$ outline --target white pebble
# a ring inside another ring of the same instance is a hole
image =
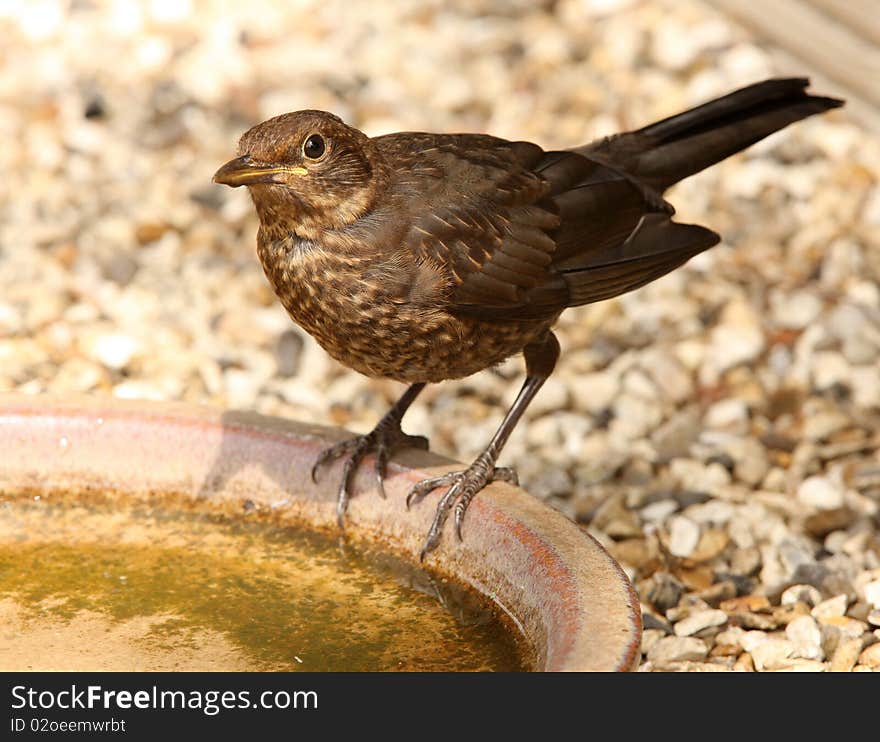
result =
[[[684,516],[678,516],[670,519],[670,533],[668,546],[669,550],[674,556],[685,557],[689,556],[694,550],[699,542],[700,534],[699,526],[692,520]]]
[[[685,489],[713,493],[731,482],[730,474],[724,466],[716,462],[707,465],[693,459],[674,459],[670,464],[670,473]]]
[[[820,509],[831,509],[841,507],[844,501],[842,487],[836,484],[826,477],[822,476],[813,476],[804,480],[797,489],[797,499],[803,504]]]
[[[786,638],[797,646],[797,656],[806,659],[824,659],[824,654],[821,647],[821,630],[813,617],[804,615],[793,619],[786,627]]]
[[[708,648],[705,642],[695,637],[687,637],[669,636],[655,642],[648,652],[647,659],[654,664],[659,665],[677,661],[700,661],[708,655]]]
[[[778,669],[784,666],[787,660],[791,659],[797,652],[797,648],[790,640],[773,637],[766,640],[752,647],[749,651],[757,670],[771,670]]]
[[[744,432],[747,428],[749,419],[748,405],[741,399],[732,398],[719,401],[714,404],[707,410],[704,420],[706,426],[710,428],[732,430]]]
[[[720,610],[714,609],[694,612],[685,618],[676,623],[674,627],[675,634],[678,636],[689,636],[707,628],[724,625],[728,619],[727,614]]]
[[[571,392],[573,406],[577,410],[593,414],[597,414],[611,406],[620,389],[619,379],[609,372],[600,372],[574,376],[568,379],[568,386]]]
[[[787,296],[774,295],[772,302],[773,308],[773,319],[778,326],[786,328],[802,329],[815,320],[822,310],[822,300],[814,293],[803,290]]]
[[[866,601],[874,608],[880,608],[880,578],[864,585],[863,590]]]
[[[125,334],[116,332],[110,332],[97,335],[87,344],[86,351],[91,358],[112,369],[119,370],[127,366],[139,348],[138,342],[133,338]]]
[[[825,390],[837,384],[850,385],[851,369],[845,357],[841,353],[834,351],[820,351],[813,355],[811,374],[814,388],[818,390]]]
[[[643,521],[648,522],[659,522],[664,520],[678,510],[679,506],[675,500],[666,498],[656,501],[642,508],[639,513]]]
[[[848,602],[847,594],[840,594],[819,603],[812,609],[811,614],[815,619],[841,617],[845,615]]]
[[[791,605],[801,601],[812,607],[821,602],[821,594],[816,588],[811,585],[803,584],[791,585],[781,594],[781,605]]]
[[[738,365],[754,361],[765,348],[765,339],[763,331],[758,327],[740,327],[729,325],[719,325],[712,332],[712,350],[708,357],[713,365],[721,372]]]

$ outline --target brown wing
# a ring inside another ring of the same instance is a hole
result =
[[[424,135],[407,184],[421,197],[404,243],[417,259],[447,272],[451,289],[447,298],[449,311],[490,320],[538,320],[552,318],[566,307],[601,300],[631,290],[673,269],[697,252],[717,242],[717,236],[703,228],[671,223],[672,209],[658,195],[642,187],[628,175],[572,152],[545,152],[535,145],[476,135]]]
[[[410,202],[411,225],[403,243],[417,260],[445,273],[448,280],[447,308],[454,312],[460,307],[475,307],[481,310],[509,313],[526,318],[533,315],[552,316],[565,301],[564,286],[560,287],[553,299],[556,310],[538,307],[529,292],[547,284],[550,275],[548,271],[556,245],[550,233],[560,225],[553,202],[544,199],[549,184],[531,169],[545,154],[538,146],[523,142],[512,142],[481,135],[392,135],[403,138],[411,157],[400,188],[416,195]]]
[[[626,172],[576,153],[567,152],[549,152],[534,169],[551,183],[550,195],[559,210],[560,226],[552,234],[557,246],[549,270],[563,279],[568,289],[568,306],[575,306],[611,298],[639,287],[666,274],[700,252],[716,244],[720,239],[717,234],[703,227],[673,222],[674,209],[660,195]]]

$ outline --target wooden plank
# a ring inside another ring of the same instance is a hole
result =
[[[880,44],[880,0],[810,0],[809,4],[813,5],[847,26],[857,35],[861,36],[869,41]]]
[[[780,47],[773,47],[768,50],[773,62],[773,67],[777,72],[779,76],[790,77],[809,75],[811,82],[811,89],[823,94],[846,99],[846,105],[843,115],[847,119],[860,122],[865,129],[880,135],[880,107],[875,106],[857,95],[844,85],[830,79],[823,73]]]
[[[708,0],[715,6],[772,43],[803,60],[809,65],[857,96],[874,108],[880,110],[880,48],[855,33],[844,24],[802,0],[775,0],[758,4],[752,0]],[[872,0],[864,4],[877,6],[877,0]]]

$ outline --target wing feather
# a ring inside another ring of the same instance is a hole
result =
[[[435,188],[426,193],[421,210],[415,213],[403,243],[420,262],[447,276],[446,308],[453,313],[501,321],[552,320],[565,308],[613,297],[660,277],[719,240],[709,229],[672,222],[673,208],[657,194],[625,172],[574,151],[545,152],[531,143],[513,142],[477,135],[436,135],[420,155],[419,172],[437,174]]]

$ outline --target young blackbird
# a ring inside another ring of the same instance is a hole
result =
[[[214,174],[215,183],[248,187],[259,216],[258,254],[268,279],[292,319],[310,333],[332,357],[363,374],[410,383],[407,390],[371,433],[335,445],[322,454],[312,469],[345,455],[337,512],[341,526],[356,469],[367,453],[375,452],[375,470],[381,494],[390,452],[404,446],[427,448],[427,440],[401,432],[401,417],[427,383],[468,376],[522,351],[527,373],[523,387],[488,446],[467,469],[422,481],[409,492],[407,504],[445,486],[421,555],[435,548],[451,509],[460,539],[463,515],[474,496],[492,480],[517,481],[512,469],[494,467],[500,452],[524,410],[555,366],[560,346],[550,329],[564,309],[614,297],[663,276],[721,239],[709,228],[673,222],[674,208],[661,197],[665,189],[800,119],[843,105],[841,100],[807,94],[807,79],[775,79],[761,82],[643,128],[568,150],[547,152],[536,144],[477,134],[398,133],[370,138],[327,112],[308,110],[279,115],[250,129],[240,139],[237,156]]]

